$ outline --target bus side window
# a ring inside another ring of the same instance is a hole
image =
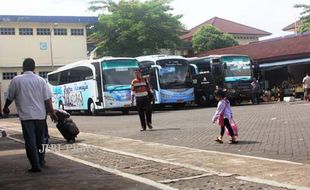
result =
[[[70,81],[69,77],[70,75],[68,71],[69,70],[64,70],[66,71],[62,71],[59,73],[60,75],[59,85],[65,84],[69,83],[69,79]]]
[[[54,73],[56,74],[52,74],[48,75],[48,81],[51,85],[55,86],[59,85],[60,73]]]
[[[154,62],[150,61],[142,61],[144,62],[140,62],[139,65],[139,66],[142,71],[142,75],[145,76],[149,75],[150,74],[150,70],[152,65],[155,65]]]
[[[149,73],[150,77],[149,75],[150,85],[151,85],[153,89],[158,90],[158,87],[156,73],[156,68],[150,68]]]

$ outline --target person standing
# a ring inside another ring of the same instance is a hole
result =
[[[150,94],[152,93],[149,85],[146,79],[143,78],[140,69],[135,70],[135,79],[132,80],[131,85],[131,94],[132,106],[134,105],[134,101],[136,101],[136,105],[140,120],[141,126],[142,127],[141,131],[145,131],[147,125],[149,129],[153,129],[152,122],[152,110]]]
[[[237,138],[237,133],[236,135],[230,123],[230,122],[232,119],[232,112],[229,100],[226,98],[225,93],[224,91],[220,89],[216,89],[214,93],[215,98],[218,102],[217,109],[212,119],[213,124],[214,123],[218,120],[221,129],[220,134],[221,135],[217,137],[215,141],[216,141],[219,143],[223,143],[223,141],[222,139],[225,132],[225,128],[227,128],[228,132],[232,139],[231,138],[230,144],[233,144],[238,143]]]
[[[254,77],[253,76],[253,80],[251,84],[252,90],[251,89],[251,94],[252,100],[251,98],[252,104],[255,104],[255,101],[258,105],[260,102],[260,88],[259,83],[258,83],[256,78]]]
[[[304,97],[306,101],[310,101],[310,74],[308,73],[306,73],[306,75],[303,79],[304,95]]]
[[[8,90],[8,94],[5,105],[3,109],[3,114],[9,114],[10,112],[9,107],[14,100],[15,102],[22,127],[23,135],[25,142],[25,147],[27,156],[32,168],[27,171],[31,172],[41,172],[41,167],[45,165],[44,155],[45,157],[44,147],[46,135],[46,113],[49,113],[53,122],[57,121],[57,117],[54,112],[51,99],[52,95],[50,90],[45,80],[42,78],[34,74],[35,66],[35,61],[31,58],[26,58],[23,63],[23,74],[18,76],[14,77],[9,86]]]

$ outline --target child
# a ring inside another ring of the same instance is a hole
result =
[[[212,121],[214,124],[216,120],[219,120],[219,124],[221,128],[221,132],[219,137],[217,137],[215,141],[219,143],[223,143],[222,139],[225,131],[225,126],[227,129],[232,139],[231,138],[230,144],[233,144],[238,143],[236,134],[234,134],[234,132],[231,126],[230,121],[232,118],[232,112],[229,100],[225,97],[225,94],[223,90],[219,89],[216,89],[214,93],[216,100],[219,101],[218,104],[217,109],[212,119]]]

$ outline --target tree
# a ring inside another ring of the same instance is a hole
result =
[[[298,28],[298,32],[302,33],[306,32],[310,32],[310,5],[302,4],[298,4],[293,7],[298,8],[302,8],[303,10],[301,14],[301,19],[300,17],[301,24]]]
[[[205,26],[204,26],[196,32],[193,36],[192,42],[194,50],[199,52],[204,51],[208,51],[214,49],[216,49],[238,45],[238,41],[234,40],[233,36],[227,33],[224,33],[215,27],[211,25],[207,25]]]
[[[101,10],[103,12],[99,16],[99,23],[95,26],[96,32],[92,35],[99,43],[99,49],[103,55],[122,56],[135,56],[158,53],[160,49],[165,49],[174,48],[181,43],[179,36],[179,31],[184,28],[179,20],[182,16],[178,15],[174,16],[169,12],[173,9],[169,6],[170,0],[151,0],[147,1],[131,0],[120,0],[117,4],[111,0],[105,1],[97,0],[99,1],[92,1],[89,9],[95,11]]]

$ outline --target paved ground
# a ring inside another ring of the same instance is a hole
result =
[[[134,112],[129,115],[122,115],[118,113],[111,113],[98,116],[89,116],[73,115],[72,119],[77,123],[81,132],[79,136],[77,146],[93,145],[97,151],[93,153],[86,153],[80,152],[76,153],[60,152],[68,156],[88,161],[92,163],[135,175],[163,184],[167,184],[171,187],[183,189],[285,189],[280,187],[286,187],[290,189],[310,189],[310,183],[303,177],[310,175],[309,155],[310,149],[310,130],[308,121],[310,110],[310,104],[302,102],[288,104],[284,103],[268,104],[256,106],[249,105],[233,107],[234,117],[238,123],[240,131],[239,144],[235,145],[229,145],[227,137],[224,144],[218,144],[214,142],[214,138],[219,132],[218,126],[213,125],[210,121],[215,108],[193,109],[187,109],[175,111],[167,110],[156,111],[154,115],[154,130],[150,131],[140,132],[138,117]],[[11,136],[21,139],[19,121],[15,118],[0,120],[0,128],[4,127]],[[50,123],[50,133],[53,138],[51,142],[55,144],[65,143],[56,128]],[[285,160],[296,161],[293,163],[289,162],[250,157],[247,156],[255,156]]]
[[[240,154],[295,161],[305,163],[310,163],[310,124],[309,120],[310,110],[310,103],[299,102],[290,104],[284,103],[279,103],[254,106],[250,105],[233,107],[234,117],[239,126],[239,136],[240,144],[231,146],[227,143],[228,137],[225,138],[226,142],[223,144],[218,144],[214,142],[215,137],[219,134],[219,128],[211,123],[211,118],[216,108],[190,109],[174,111],[156,111],[153,116],[154,130],[143,132],[139,132],[139,125],[138,116],[134,112],[129,115],[121,115],[118,113],[114,113],[97,116],[72,116],[72,118],[83,132],[123,137],[151,142],[155,142],[201,149],[206,150],[213,150]],[[49,126],[55,126],[53,123]]]
[[[28,161],[27,161],[24,149],[24,145],[15,142],[6,138],[0,138],[0,166],[1,170],[0,175],[0,189],[9,190],[24,189],[22,190],[39,189],[49,189],[66,190],[73,189],[80,190],[89,189],[93,190],[96,189],[117,190],[122,189],[127,190],[150,189],[158,189],[153,187],[131,180],[94,168],[68,160],[50,153],[47,154],[47,158],[48,164],[41,173],[31,173],[27,172],[27,167],[29,167]]]

